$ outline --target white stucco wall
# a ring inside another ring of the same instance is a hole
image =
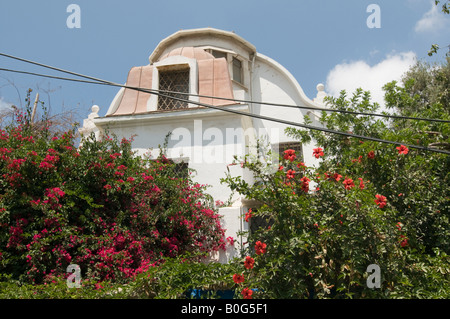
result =
[[[193,177],[195,182],[211,186],[207,191],[216,200],[227,201],[232,194],[227,185],[221,184],[220,179],[224,177],[228,166],[233,176],[242,176],[251,184],[253,176],[239,165],[227,166],[233,162],[234,155],[242,156],[246,153],[248,146],[254,146],[257,138],[268,138],[273,145],[294,140],[284,133],[288,125],[266,120],[257,119],[210,109],[199,109],[195,107],[187,110],[168,112],[157,112],[132,116],[106,117],[96,117],[98,110],[86,120],[85,131],[108,128],[120,137],[136,136],[132,145],[140,154],[146,153],[151,147],[153,158],[158,156],[158,145],[162,145],[168,132],[173,132],[168,145],[168,157],[174,160],[181,159],[188,160],[190,168],[197,170]],[[244,62],[244,84],[232,83],[235,98],[256,101],[256,103],[240,104],[225,107],[241,111],[304,124],[304,114],[309,114],[314,121],[320,113],[303,109],[261,105],[257,101],[314,107],[322,106],[307,97],[291,73],[273,59],[256,52],[253,46],[233,35],[212,36],[208,32],[204,34],[194,32],[192,37],[170,37],[162,41],[150,57],[150,63],[156,62],[158,58],[178,47],[192,46],[199,47],[220,48],[239,56]],[[223,215],[223,223],[227,231],[226,235],[237,239],[236,245],[212,258],[224,262],[237,255],[239,243],[245,242],[246,238],[239,238],[235,233],[248,229],[248,225],[241,217],[249,208],[238,194],[234,194],[231,207],[220,208],[219,213]],[[311,155],[316,146],[313,142],[303,146],[303,158],[307,166],[317,166],[318,160]],[[123,92],[121,88],[109,107],[107,114],[112,114]],[[319,125],[316,120],[312,125]]]

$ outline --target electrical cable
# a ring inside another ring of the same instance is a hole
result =
[[[336,134],[355,138],[368,140],[382,143],[398,145],[405,145],[406,147],[440,153],[449,155],[450,152],[443,150],[408,144],[371,137],[364,136],[351,133],[337,131],[326,128],[308,125],[285,120],[277,119],[261,115],[248,113],[216,106],[194,101],[190,101],[188,102],[196,105],[245,116],[255,118],[276,122],[287,125],[300,127],[308,129],[316,130],[332,134]],[[147,89],[145,89],[123,85],[108,81],[103,80],[69,71],[64,70],[57,68],[43,65],[39,63],[30,61],[31,63],[51,68],[52,69],[81,77],[95,80],[94,84],[103,84],[127,88],[168,98],[175,100],[186,102],[186,99],[179,98],[157,92],[152,92]],[[28,61],[20,58],[15,58],[18,59],[27,62]],[[79,82],[83,82],[87,83],[87,81],[77,80]],[[0,55],[8,56],[2,53],[1,52]],[[26,72],[27,74],[31,74],[31,72]]]
[[[434,122],[450,123],[450,120],[437,119],[433,119],[417,117],[402,116],[398,115],[372,113],[333,109],[328,108],[303,106],[269,102],[262,102],[240,99],[229,98],[195,94],[191,93],[149,89],[147,88],[148,93],[155,93],[157,92],[165,94],[173,94],[191,96],[216,99],[251,104],[257,104],[271,106],[295,108],[329,112],[333,112],[357,115],[391,118],[416,120]],[[6,54],[0,52],[0,55],[10,58],[58,71],[104,83],[117,87],[116,83],[107,81],[66,70],[25,59]],[[71,81],[78,81],[75,79],[65,78],[49,76],[50,75],[41,75],[34,73],[33,75]],[[25,74],[28,72],[5,69],[0,70]],[[136,89],[136,87],[129,86],[125,86],[125,88]]]

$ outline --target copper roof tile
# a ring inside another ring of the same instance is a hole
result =
[[[233,99],[233,92],[230,75],[228,69],[228,64],[225,58],[216,58],[201,48],[187,47],[175,49],[163,56],[160,60],[171,56],[182,55],[186,57],[196,59],[198,64],[198,95],[204,95]],[[129,115],[147,112],[147,103],[151,94],[138,91],[126,88],[122,97],[116,110],[112,115]],[[129,72],[126,85],[131,86],[145,88],[152,88],[153,64],[139,67],[133,67]],[[201,97],[199,102],[216,106],[235,104],[235,102],[225,100]]]

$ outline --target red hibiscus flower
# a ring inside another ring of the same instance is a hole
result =
[[[244,276],[241,274],[234,274],[233,277],[233,281],[237,284],[243,283],[244,281]]]
[[[364,183],[362,178],[357,178],[361,181],[360,182],[359,188],[361,189],[364,189],[365,187]]]
[[[244,263],[244,267],[247,269],[252,269],[254,266],[255,261],[254,260],[252,257],[248,256],[246,256]]]
[[[403,247],[407,246],[408,244],[408,239],[406,238],[402,235],[401,237],[404,238],[404,239],[400,241],[400,246]]]
[[[301,162],[297,164],[297,167],[300,168],[305,169],[306,168],[306,164],[302,162]]]
[[[313,157],[314,155],[317,159],[318,158],[322,156],[324,156],[323,149],[319,147],[320,148],[313,149]]]
[[[245,221],[248,222],[249,222],[249,219],[253,216],[252,211],[252,209],[249,209],[247,213],[245,215]]]
[[[375,155],[374,151],[370,151],[367,156],[368,158],[372,159],[376,156]]]
[[[255,245],[255,252],[257,255],[264,254],[266,251],[267,244],[266,246],[266,244],[261,242],[262,241],[257,241]]]
[[[398,147],[395,148],[398,150],[398,154],[402,154],[406,155],[409,151],[409,150],[406,146],[402,145]]]
[[[248,288],[244,288],[241,293],[242,294],[244,299],[252,299],[253,290],[252,292],[252,290]]]
[[[339,181],[342,177],[343,176],[337,173],[336,172],[333,176],[333,178],[337,181]]]
[[[376,197],[375,203],[381,208],[382,208],[387,204],[386,197],[382,195],[377,194]]]
[[[310,192],[309,191],[309,183],[306,182],[305,184],[305,182],[301,184],[301,188],[303,192],[304,191],[306,193]]]
[[[293,179],[295,175],[295,171],[291,169],[287,171],[286,176],[287,179]]]
[[[310,181],[311,180],[307,177],[305,176],[301,178],[301,181],[304,183],[309,183]]]
[[[345,189],[349,190],[355,186],[355,185],[352,179],[346,178],[343,183],[345,187]]]
[[[293,162],[294,161],[296,157],[295,152],[295,150],[289,149],[284,151],[284,159],[286,159],[290,161],[291,162]]]

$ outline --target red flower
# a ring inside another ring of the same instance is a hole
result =
[[[266,246],[266,244],[261,242],[262,241],[257,241],[255,245],[255,252],[257,255],[264,254],[266,251],[267,244]]]
[[[346,178],[343,183],[345,187],[345,189],[349,190],[355,186],[353,180],[348,178]]]
[[[333,176],[333,178],[337,181],[341,180],[339,179],[342,178],[342,175],[338,174],[339,173],[335,173]]]
[[[244,276],[241,274],[234,274],[233,277],[233,281],[237,284],[243,283],[244,281]]]
[[[376,197],[375,203],[381,208],[382,208],[387,204],[386,197],[382,195],[377,194]]]
[[[289,149],[284,151],[284,159],[286,159],[290,161],[291,162],[293,162],[294,161],[296,157],[295,152],[295,150]]]
[[[406,146],[402,145],[398,147],[395,148],[398,150],[398,154],[402,154],[406,155],[409,151],[409,150]]]
[[[372,159],[376,156],[375,155],[374,151],[370,151],[367,156],[368,158]]]
[[[254,260],[252,257],[248,256],[246,256],[244,263],[244,267],[247,269],[252,269],[254,266],[255,261]]]
[[[313,149],[313,157],[314,155],[317,159],[318,158],[322,156],[324,156],[323,149],[319,147],[320,148]]]
[[[103,288],[103,287],[100,283],[96,283],[95,285],[95,289],[98,290]]]
[[[253,290],[252,292],[252,290],[248,288],[244,288],[241,293],[242,294],[244,299],[252,299]]]
[[[253,216],[251,207],[245,215],[245,221],[248,222],[249,222],[249,219]]]
[[[297,164],[297,167],[300,168],[305,169],[306,167],[305,163],[301,162]]]
[[[408,244],[408,239],[403,235],[399,236],[404,239],[400,241],[400,246],[403,247],[407,246]]]
[[[287,171],[286,176],[287,179],[291,179],[294,178],[295,174],[295,171],[291,169]]]
[[[309,191],[309,183],[305,182],[301,184],[301,188],[303,192],[304,191],[306,193],[310,192]]]
[[[309,183],[310,181],[311,180],[307,177],[305,176],[301,178],[301,181],[304,183]]]
[[[360,186],[359,184],[360,189],[364,189],[365,187],[364,183],[362,178],[358,178],[360,181]]]

